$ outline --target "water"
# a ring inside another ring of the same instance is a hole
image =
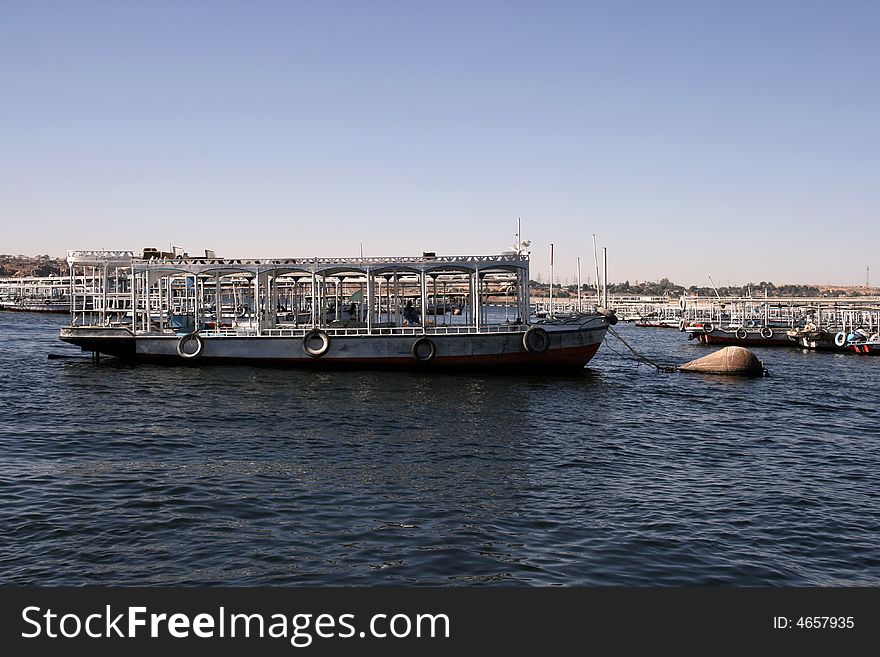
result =
[[[0,315],[0,584],[461,585],[880,585],[880,419],[874,390],[880,358],[756,348],[773,376],[758,380],[657,373],[613,353],[624,350],[610,336],[584,374],[571,377],[442,375],[370,372],[319,372],[241,367],[192,368],[46,359],[47,352],[78,353],[56,340],[60,317],[4,313]],[[665,362],[679,363],[709,352],[677,331],[618,326],[633,346]]]

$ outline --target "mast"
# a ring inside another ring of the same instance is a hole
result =
[[[607,309],[608,305],[608,296],[607,273],[607,247],[603,247],[603,307]]]
[[[553,315],[553,289],[554,267],[554,246],[552,242],[550,245],[550,278],[549,301],[549,310],[548,315],[551,316]]]

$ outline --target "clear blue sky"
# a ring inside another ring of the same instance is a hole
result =
[[[548,275],[549,243],[554,242],[558,278],[573,277],[575,257],[581,256],[584,279],[592,264],[591,233],[609,248],[610,280],[670,279],[689,284],[760,281],[861,283],[869,264],[880,282],[876,242],[880,199],[880,38],[880,2],[424,2],[210,2],[153,0],[146,2],[3,2],[0,12],[0,253],[63,254],[66,249],[162,247],[172,241],[195,253],[207,247],[224,256],[357,255],[361,242],[367,255],[498,252],[512,245],[518,215],[533,246],[533,274]]]

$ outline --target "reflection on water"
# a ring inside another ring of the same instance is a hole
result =
[[[656,372],[619,356],[620,345],[605,344],[583,375],[563,377],[362,372],[314,372],[265,368],[132,366],[112,361],[46,360],[46,353],[69,349],[57,341],[57,317],[4,314],[0,316],[0,579],[4,583],[69,584],[362,584],[485,585],[878,584],[878,412],[871,393],[880,359],[784,350],[756,350],[773,375],[759,381]],[[665,362],[685,362],[709,351],[674,331],[622,326],[623,335],[641,350]]]

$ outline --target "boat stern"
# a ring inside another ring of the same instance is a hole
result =
[[[87,327],[65,326],[60,331],[59,338],[63,341],[80,347],[82,351],[93,352],[123,358],[133,358],[135,354],[135,338],[132,332],[127,328],[107,327]]]

